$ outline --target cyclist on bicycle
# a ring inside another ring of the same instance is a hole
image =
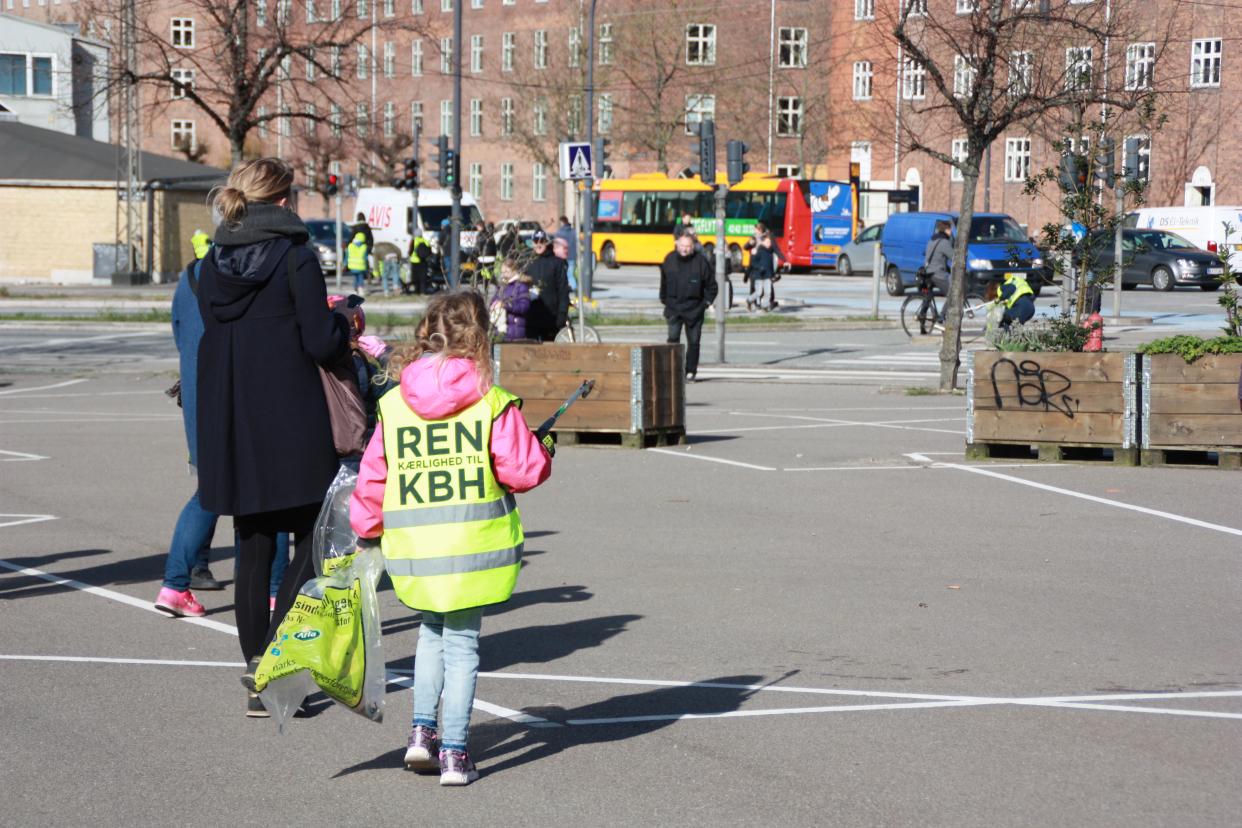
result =
[[[943,284],[946,293],[951,274],[953,254],[953,243],[951,235],[952,225],[950,221],[941,219],[935,223],[933,234],[926,246],[923,267],[931,277],[937,285]]]

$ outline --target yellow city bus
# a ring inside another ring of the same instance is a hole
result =
[[[716,227],[713,191],[698,178],[670,178],[658,172],[621,179],[605,179],[595,183],[596,211],[592,244],[597,260],[612,268],[625,264],[659,264],[674,247],[674,225],[687,213],[692,217],[696,233],[710,256],[714,252]],[[799,181],[759,173],[747,173],[743,181],[729,190],[726,202],[726,241],[735,267],[742,268],[748,256],[742,247],[753,234],[757,222],[762,221],[781,242],[787,237],[786,204]]]

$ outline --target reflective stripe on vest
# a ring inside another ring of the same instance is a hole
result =
[[[1014,290],[1010,297],[1006,300],[1005,304],[1007,309],[1012,309],[1017,300],[1026,295],[1033,295],[1034,291],[1024,277],[1018,276],[1007,276],[1004,281],[1005,285],[1013,286]]]
[[[365,243],[357,240],[350,243],[347,247],[347,269],[354,271],[365,271],[367,268],[367,249]]]
[[[493,420],[518,398],[495,386],[483,398],[448,418],[426,421],[411,410],[397,387],[380,398],[379,413],[388,471],[383,500],[384,531],[380,546],[398,598],[413,609],[444,612],[502,602],[511,595],[520,567],[524,538],[515,499],[497,482],[491,465],[490,439]]]

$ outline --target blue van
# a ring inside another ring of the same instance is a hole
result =
[[[1046,276],[1043,256],[1012,217],[999,213],[976,213],[972,219],[967,252],[968,292],[982,293],[987,283],[1001,280],[1005,272],[1019,272],[1025,274],[1033,290],[1038,294]],[[925,250],[937,221],[946,220],[953,224],[956,232],[957,212],[901,212],[890,215],[883,229],[881,248],[886,264],[884,279],[887,292],[896,297],[917,284],[916,272],[923,266]],[[936,286],[941,292],[947,292],[947,285],[937,281]]]

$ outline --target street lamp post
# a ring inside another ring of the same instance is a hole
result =
[[[594,265],[593,242],[594,200],[593,177],[587,181],[588,187],[583,197],[586,203],[585,208],[581,211],[583,226],[583,242],[578,251],[580,304],[584,307],[586,301],[591,295],[593,285]],[[594,130],[595,126],[594,85],[596,0],[591,0],[588,17],[588,28],[587,81],[586,96],[587,100],[586,135],[588,144],[595,153]],[[592,158],[598,169],[603,163],[603,158]],[[580,327],[585,324],[580,313]]]

